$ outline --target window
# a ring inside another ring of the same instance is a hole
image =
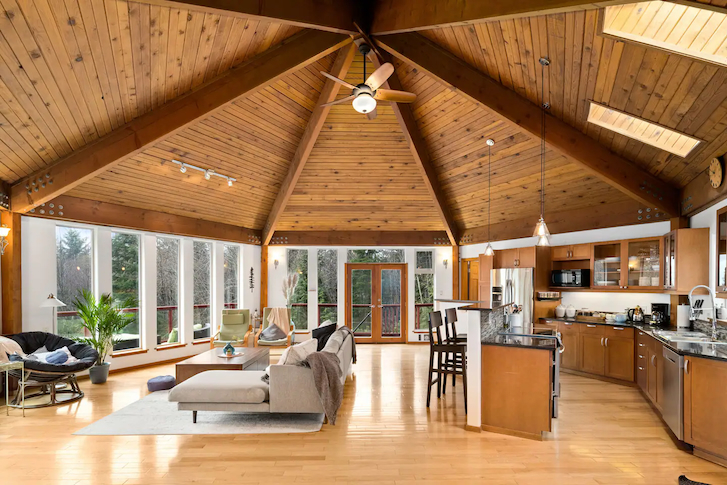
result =
[[[337,250],[333,249],[323,249],[318,251],[317,260],[318,258],[318,325],[327,320],[337,323],[337,281]]]
[[[179,302],[179,239],[157,237],[157,344],[181,342],[179,331],[179,312],[178,308]]]
[[[116,335],[118,340],[114,346],[114,351],[141,348],[141,339],[139,315],[140,285],[140,274],[139,269],[140,255],[139,251],[140,245],[140,237],[134,234],[122,233],[111,233],[111,263],[112,285],[112,297],[119,302],[128,302],[124,307],[124,311],[135,313],[135,319],[127,325],[121,333]]]
[[[212,266],[211,261],[212,246],[211,243],[194,241],[193,246],[193,300],[194,304],[193,317],[194,339],[210,338],[211,334],[211,270]]]
[[[56,226],[57,264],[57,285],[58,291],[57,298],[66,305],[58,308],[57,318],[57,333],[62,336],[72,338],[83,336],[84,332],[82,321],[78,316],[74,302],[80,295],[81,290],[93,291],[93,231],[89,229]]]
[[[434,295],[434,282],[433,251],[417,251],[416,256],[415,281],[415,330],[424,330],[428,329],[428,322],[429,314],[433,311]]]
[[[398,249],[356,249],[354,250],[348,250],[348,263],[405,263],[404,250]]]
[[[239,300],[239,258],[240,246],[224,245],[224,308],[233,309],[238,308]]]
[[[288,249],[287,255],[288,274],[298,273],[299,279],[289,303],[291,306],[291,318],[296,330],[308,330],[307,300],[308,292],[308,250]]]

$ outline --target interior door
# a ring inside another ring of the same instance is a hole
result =
[[[461,291],[461,299],[466,300],[471,300],[476,301],[480,299],[479,290],[480,263],[478,258],[461,259],[461,272],[460,270],[461,281],[460,285]]]
[[[357,343],[406,343],[407,319],[406,264],[346,264],[346,325],[353,329]]]

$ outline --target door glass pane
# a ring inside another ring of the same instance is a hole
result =
[[[179,331],[178,321],[179,287],[179,239],[157,237],[157,344],[172,343],[177,343],[181,341]]]
[[[352,326],[355,336],[366,337],[371,337],[372,333],[372,271],[369,269],[351,269],[351,284]]]
[[[194,339],[198,339],[209,338],[211,334],[211,271],[212,266],[211,255],[211,243],[201,242],[194,241],[193,246],[193,302],[194,306],[193,317]]]
[[[82,321],[78,315],[75,304],[76,298],[80,299],[82,290],[93,291],[93,233],[91,229],[57,226],[56,230],[58,299],[66,305],[57,308],[57,333],[62,336],[70,338],[76,338],[84,335]],[[47,312],[50,321],[51,312]]]
[[[594,246],[594,286],[620,286],[620,266],[621,268],[620,247],[619,243]]]
[[[112,297],[123,307],[125,311],[134,314],[134,320],[130,323],[119,333],[114,336],[118,339],[114,344],[113,351],[141,348],[139,314],[140,288],[139,258],[140,236],[135,234],[119,233],[112,233],[111,237],[112,251],[111,259],[112,281]]]
[[[628,253],[629,257],[628,266],[628,286],[659,286],[660,261],[659,248],[659,240],[654,241],[637,241],[628,243]]]
[[[401,271],[398,269],[381,269],[381,285],[382,337],[401,337]]]

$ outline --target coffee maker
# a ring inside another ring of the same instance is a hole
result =
[[[651,324],[660,327],[668,327],[670,324],[670,315],[669,304],[663,303],[652,303],[651,308]]]

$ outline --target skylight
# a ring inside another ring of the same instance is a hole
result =
[[[591,101],[589,111],[588,122],[599,126],[685,158],[700,142],[700,140],[653,123],[607,107]]]
[[[648,45],[672,52],[700,59],[727,67],[727,14],[718,11],[710,10],[709,6],[695,7],[664,1],[649,1],[624,5],[606,7],[603,16],[603,34]]]

